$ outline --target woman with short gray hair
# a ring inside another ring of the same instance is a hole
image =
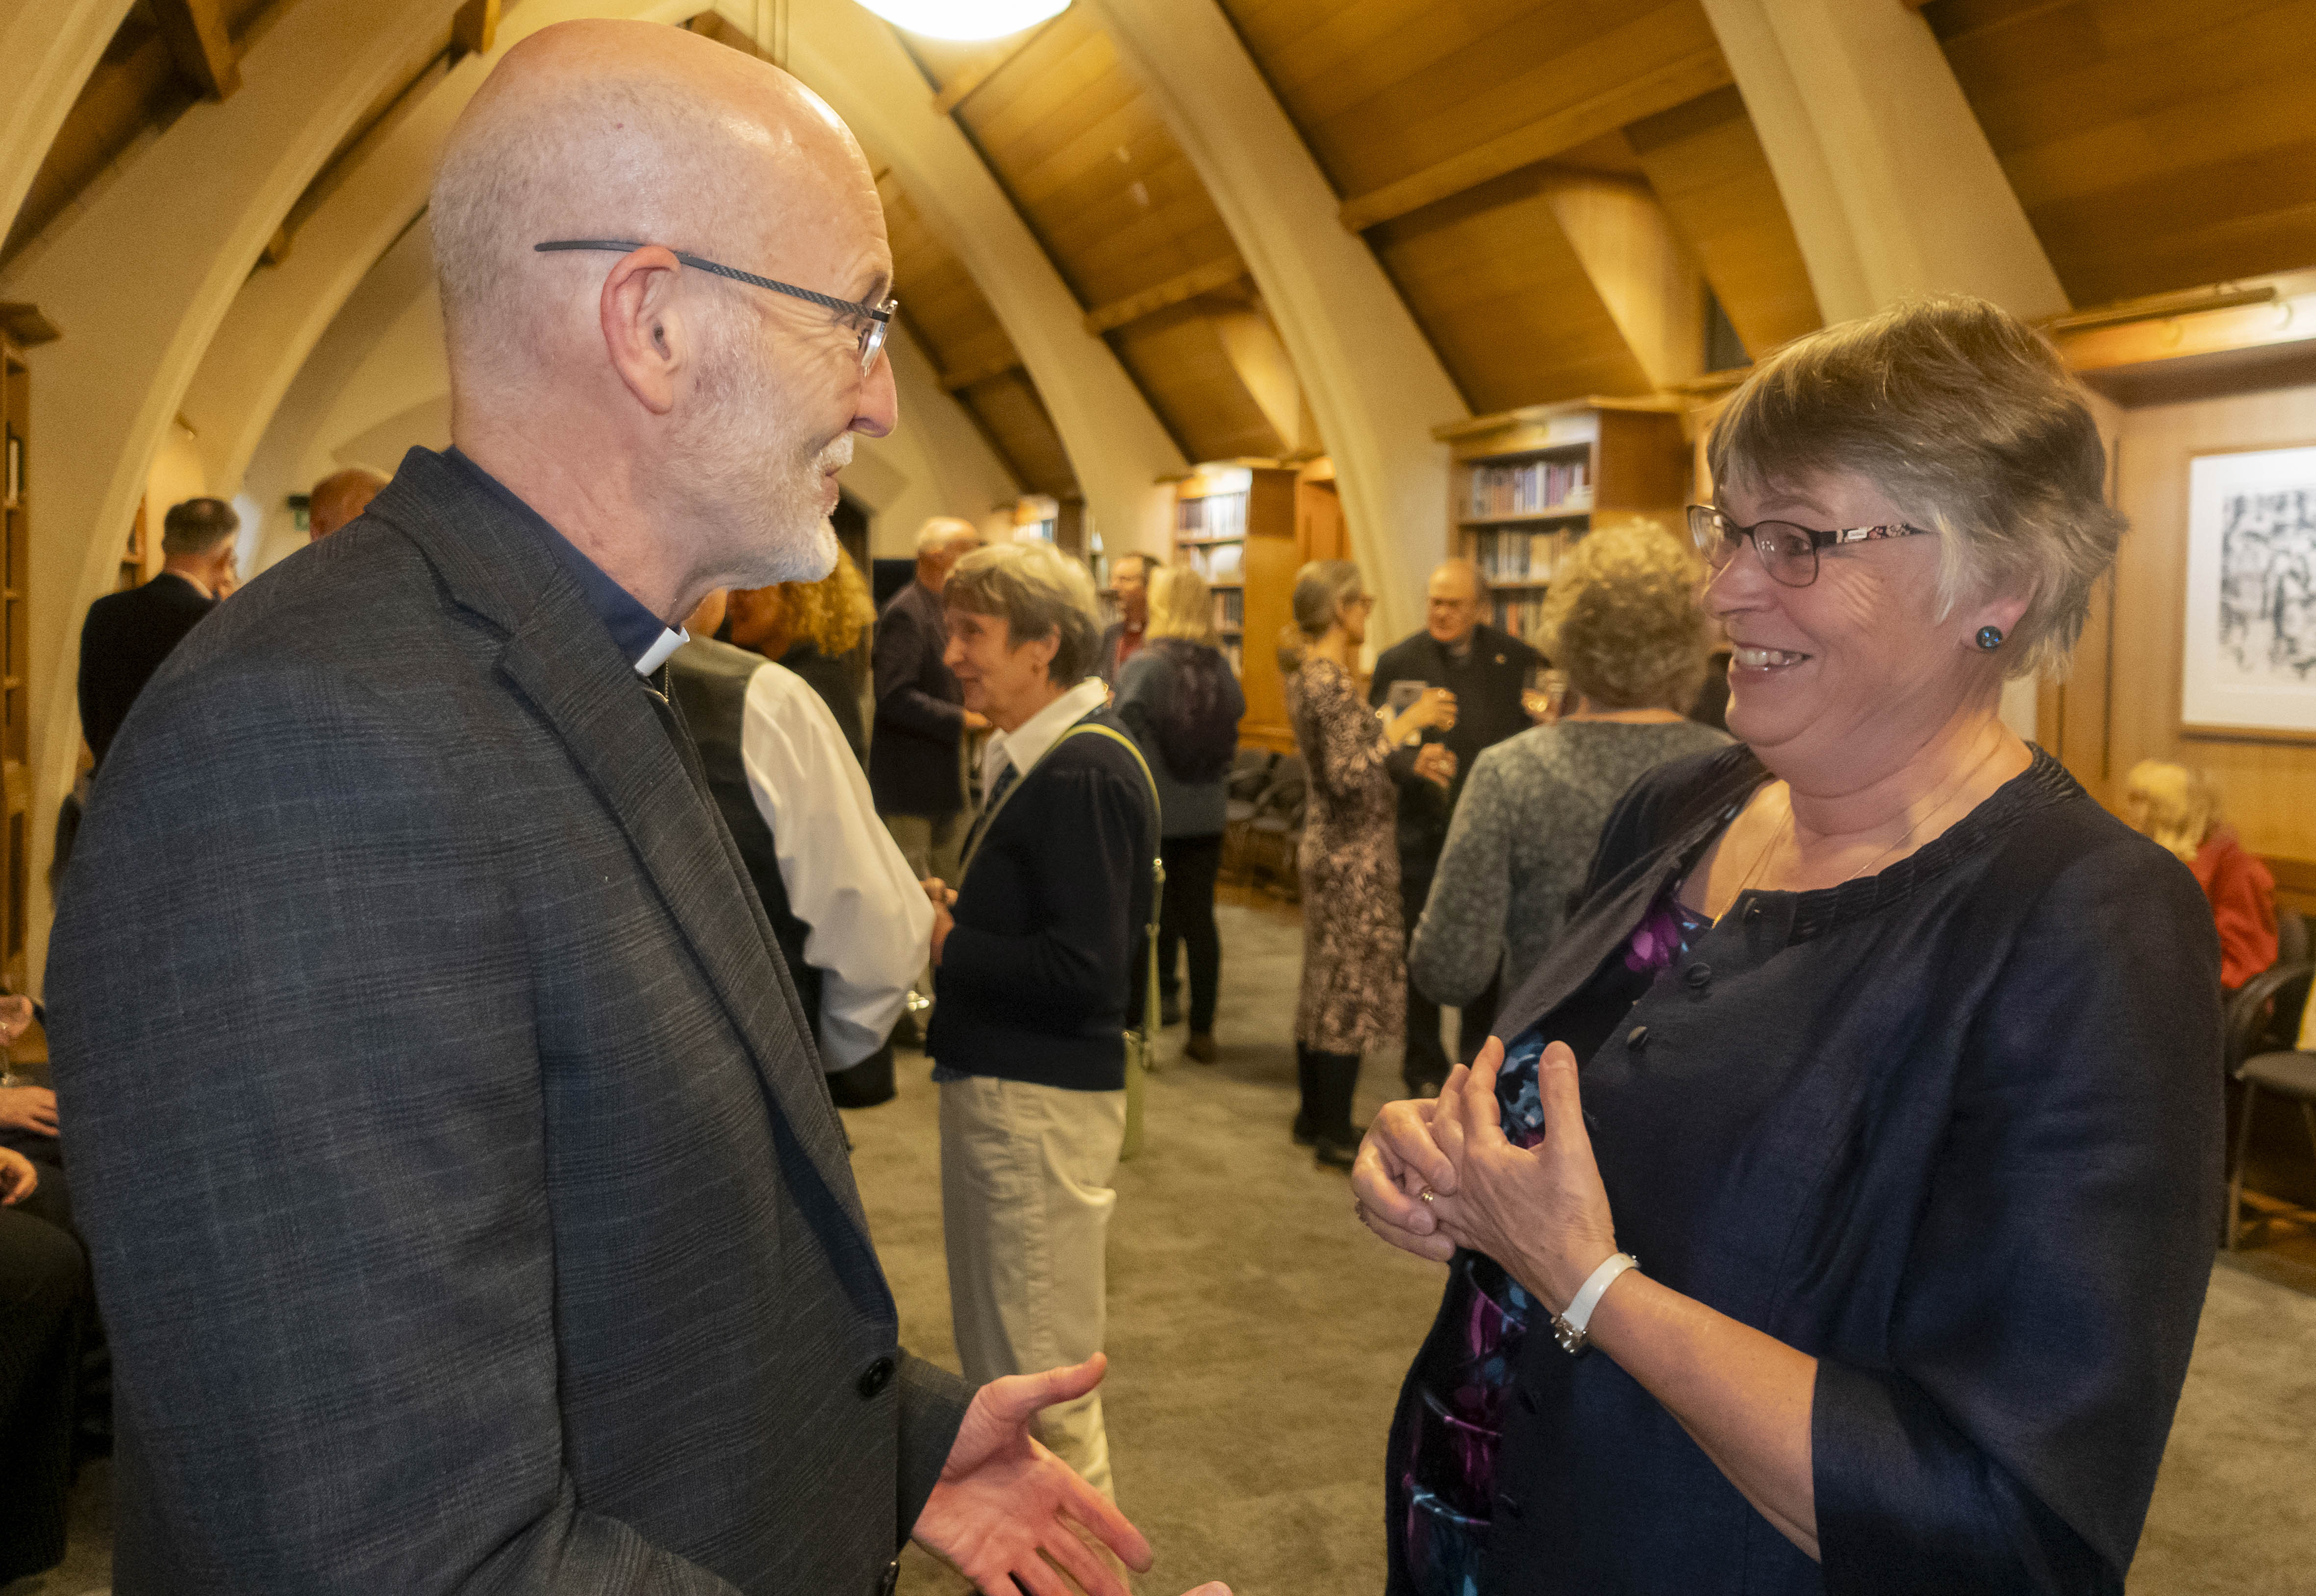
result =
[[[1091,672],[1098,633],[1091,582],[1081,564],[1041,542],[983,548],[959,560],[944,586],[948,664],[969,708],[996,727],[983,755],[981,807],[966,837],[957,889],[925,882],[935,906],[930,949],[938,999],[926,1038],[940,1091],[942,1208],[953,1324],[964,1373],[975,1383],[1083,1361],[1101,1351],[1106,1322],[1105,1241],[1127,1114],[1125,1032],[1138,1009],[1160,839],[1156,792],[1128,731],[1106,708],[1106,688]],[[1037,1422],[1042,1440],[1099,1491],[1116,1495],[1099,1391],[1046,1409]]]
[[[1514,983],[1537,965],[1560,929],[1611,808],[1638,776],[1670,760],[1726,746],[1727,736],[1686,718],[1674,707],[1692,701],[1707,669],[1707,629],[1694,596],[1704,568],[1688,539],[1645,523],[1594,531],[1561,563],[1539,618],[1539,646],[1570,675],[1571,705],[1554,724],[1533,727],[1481,752],[1465,780],[1408,956],[1411,976],[1433,1002],[1459,1006],[1475,1000],[1502,971]]]
[[[1397,1246],[1451,1263],[1447,1301],[1406,1384],[1388,1452],[1393,1592],[2102,1592],[2123,1590],[2193,1342],[2218,1224],[2221,1163],[2218,948],[2200,891],[2179,861],[2116,819],[1999,718],[2002,685],[2062,662],[2123,525],[2102,498],[2105,452],[2086,398],[2043,339],[1991,304],[1955,299],[1906,307],[1804,338],[1766,360],[1736,392],[1709,441],[1715,501],[1689,513],[1711,573],[1704,600],[1733,644],[1729,725],[1742,745],[1644,775],[1613,812],[1567,926],[1500,1011],[1500,1037],[1434,1101],[1388,1105],[1370,1131],[1353,1176],[1364,1221]]]

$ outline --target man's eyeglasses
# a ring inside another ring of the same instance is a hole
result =
[[[872,370],[888,333],[891,319],[897,308],[897,299],[888,298],[880,305],[846,300],[732,268],[682,251],[669,251],[686,266],[811,302],[864,322],[860,333],[860,371],[864,377]],[[539,243],[533,246],[536,252],[596,251],[627,254],[646,246],[638,242],[616,240],[567,240]]]
[[[1691,536],[1715,575],[1725,568],[1745,541],[1751,541],[1767,574],[1780,584],[1797,588],[1810,586],[1818,574],[1819,550],[1828,546],[1928,534],[1928,530],[1902,523],[1835,530],[1816,530],[1775,521],[1741,526],[1715,506],[1692,504],[1686,509]]]

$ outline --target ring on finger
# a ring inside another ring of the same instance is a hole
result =
[[[1431,1205],[1436,1201],[1437,1193],[1431,1189],[1426,1186],[1419,1194],[1419,1199],[1426,1205]]]

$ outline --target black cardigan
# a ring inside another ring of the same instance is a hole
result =
[[[1076,1090],[1118,1090],[1124,1086],[1124,1031],[1140,991],[1159,831],[1151,784],[1131,748],[1098,734],[1057,740],[996,812],[963,875],[936,978],[937,1001],[926,1048],[943,1069]],[[1109,711],[1098,709],[1077,722],[1126,730]]]
[[[1749,892],[1615,1026],[1581,1067],[1586,1116],[1622,1246],[1656,1279],[1818,1358],[1812,1449],[1822,1570],[1752,1510],[1669,1414],[1608,1356],[1570,1360],[1545,1333],[1526,1338],[1505,1422],[1486,1592],[2116,1592],[2124,1589],[2197,1326],[2217,1229],[2222,1143],[2218,949],[2208,905],[2178,861],[2104,812],[2047,753],[1946,834],[1880,874],[1812,893]],[[1502,1007],[1499,1035],[1555,1025],[1665,883],[1687,870],[1765,772],[1743,746],[1667,765],[1637,782],[1611,817],[1568,932]]]

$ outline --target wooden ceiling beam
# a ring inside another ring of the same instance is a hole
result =
[[[1249,267],[1235,251],[1136,293],[1092,308],[1085,314],[1085,327],[1096,337],[1134,323],[1192,299],[1229,286],[1249,276]]]
[[[501,10],[501,0],[468,0],[454,15],[452,24],[453,50],[460,54],[482,54],[493,49]]]
[[[1642,76],[1593,95],[1383,187],[1343,202],[1340,217],[1346,228],[1357,234],[1560,154],[1724,86],[1733,81],[1728,65],[1717,46],[1691,52]]]
[[[1021,369],[1025,363],[1019,353],[1010,351],[952,371],[940,373],[940,385],[945,391],[954,394],[992,378]]]
[[[1057,13],[1020,34],[1010,47],[994,53],[960,73],[956,79],[940,89],[932,101],[935,114],[949,116],[1007,66],[1020,56],[1060,20],[1065,12]]]
[[[179,72],[209,98],[220,101],[231,95],[240,85],[236,56],[218,0],[152,0],[152,13]]]

